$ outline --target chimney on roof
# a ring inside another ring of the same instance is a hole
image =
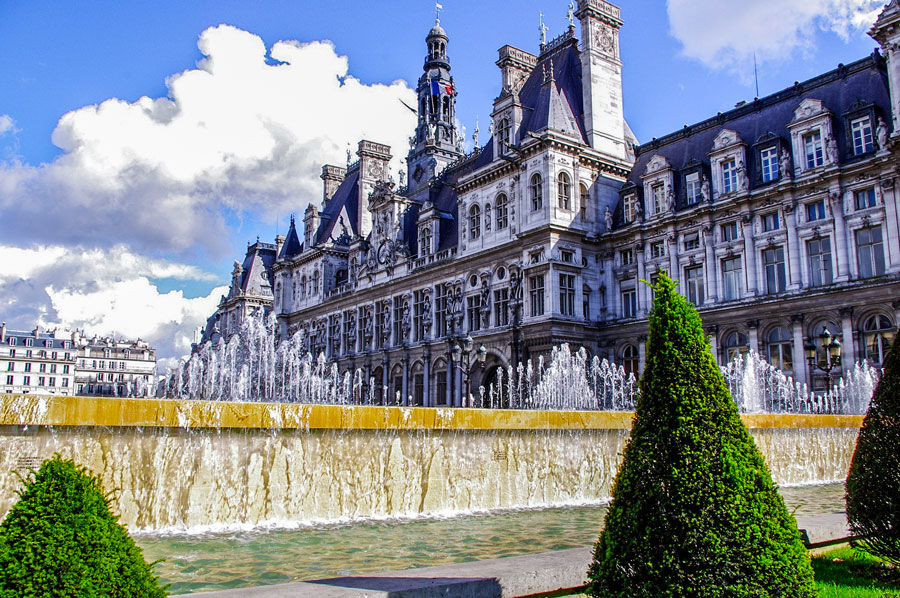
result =
[[[40,333],[40,326],[35,326],[35,327],[32,332],[33,336],[36,338],[38,338]]]
[[[345,177],[347,172],[346,168],[325,164],[322,168],[322,172],[320,176],[324,183],[323,196],[323,210],[327,203],[331,199]]]
[[[275,253],[277,257],[280,253],[286,238],[285,235],[276,235],[275,242],[276,249]]]
[[[7,328],[6,326],[6,322],[2,322],[2,325],[0,325],[0,342],[6,342],[6,332]]]

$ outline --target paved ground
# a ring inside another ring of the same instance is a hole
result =
[[[591,547],[586,547],[562,551],[382,573],[368,576],[345,577],[193,594],[205,598],[474,598],[511,598],[545,593],[582,586],[591,556]],[[807,546],[814,548],[847,541],[849,537],[845,516],[841,513],[832,515],[800,516],[797,520]]]

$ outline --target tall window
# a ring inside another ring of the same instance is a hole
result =
[[[495,209],[496,227],[498,231],[506,228],[508,224],[508,199],[506,195],[502,193],[497,196],[495,203]]]
[[[530,312],[532,317],[544,315],[544,279],[543,275],[529,276]]]
[[[738,187],[736,162],[733,158],[728,160],[723,161],[721,165],[722,178],[723,182],[722,191],[724,193],[728,193],[736,191]]]
[[[738,236],[738,230],[736,222],[732,222],[721,225],[722,240],[727,242],[736,240]]]
[[[579,206],[580,210],[580,216],[582,221],[587,221],[587,211],[590,200],[590,197],[588,187],[583,183],[579,183],[580,195],[580,202]]]
[[[402,332],[403,300],[402,296],[395,296],[393,302],[393,315],[392,319],[393,323],[393,331],[394,345],[400,345],[403,339]]]
[[[467,297],[467,317],[468,331],[471,332],[480,330],[481,319],[480,316],[480,295],[475,294]]]
[[[882,315],[873,315],[864,321],[862,329],[862,334],[866,359],[871,363],[877,365],[882,364],[890,348],[894,332],[894,327],[890,319]]]
[[[874,150],[873,134],[870,120],[867,115],[866,117],[856,119],[851,122],[851,135],[854,155],[859,155]]]
[[[622,266],[630,265],[634,263],[634,251],[631,249],[624,249],[620,251],[620,261]]]
[[[854,192],[855,202],[855,210],[861,210],[876,206],[876,196],[874,188],[870,188],[862,190]]]
[[[742,279],[743,277],[741,259],[740,257],[735,257],[722,260],[723,295],[725,300],[735,300],[741,298],[743,291]]]
[[[771,212],[773,213],[766,214],[761,217],[763,230],[764,232],[768,232],[780,229],[780,220],[778,212]]]
[[[560,172],[558,176],[558,204],[560,209],[569,210],[571,209],[571,184],[569,175],[565,172]]]
[[[787,329],[783,327],[776,327],[769,332],[766,338],[767,361],[774,367],[788,374],[792,373],[793,365],[793,361],[791,335]]]
[[[639,354],[637,348],[632,345],[626,345],[623,350],[622,355],[622,366],[626,374],[632,374],[636,376],[638,375],[639,361]]]
[[[805,134],[802,138],[804,153],[804,164],[807,169],[818,167],[824,164],[823,146],[821,132],[817,131]]]
[[[352,311],[346,311],[343,315],[343,353],[348,354],[353,352],[355,347],[355,341],[352,324],[356,322]]]
[[[786,279],[784,257],[784,248],[780,246],[769,249],[763,251],[763,259],[766,281],[766,290],[769,294],[784,292],[786,285]]]
[[[582,301],[582,314],[585,321],[590,321],[591,317],[590,304],[591,294],[591,289],[586,285],[583,286]]]
[[[666,256],[665,247],[665,242],[661,241],[650,243],[650,252],[651,258],[658,258]]]
[[[829,238],[811,240],[807,242],[807,248],[809,272],[809,284],[814,287],[833,283],[832,259],[831,255],[830,240]]]
[[[699,236],[699,232],[687,234],[684,237],[683,241],[684,251],[690,251],[699,249],[700,245]]]
[[[745,354],[749,352],[749,342],[745,334],[737,332],[733,332],[725,336],[723,343],[723,351],[726,362],[730,362],[737,356]]]
[[[771,146],[760,151],[760,161],[761,177],[763,182],[769,182],[779,179],[779,171],[778,152],[776,146]]]
[[[510,135],[511,129],[509,120],[505,118],[500,120],[498,128],[498,143],[499,151],[501,154],[505,152],[510,143]]]
[[[705,299],[705,286],[702,266],[685,268],[685,276],[686,296],[688,300],[696,306],[702,305]]]
[[[447,393],[447,373],[446,369],[438,369],[436,372],[436,392],[435,403],[438,405],[447,405],[448,394]]]
[[[626,289],[621,292],[623,311],[623,318],[631,318],[636,317],[637,313],[636,293],[636,289]]]
[[[494,318],[495,326],[505,326],[509,324],[508,304],[509,304],[509,288],[502,288],[494,291]]]
[[[806,205],[807,219],[810,222],[823,219],[826,217],[824,200],[820,200]]]
[[[434,338],[440,338],[446,335],[448,330],[447,319],[448,297],[448,291],[440,284],[435,287],[435,319]]]
[[[476,204],[469,209],[469,225],[470,239],[474,240],[480,238],[481,228],[481,211],[479,206]]]
[[[686,192],[686,201],[688,205],[693,205],[699,203],[701,199],[701,182],[699,173],[695,172],[687,176],[685,180]]]
[[[530,191],[532,211],[537,211],[542,209],[543,205],[543,184],[541,175],[539,173],[535,173],[531,178],[530,183]]]
[[[430,255],[432,251],[432,230],[430,225],[427,225],[422,228],[422,232],[420,246],[420,255],[424,257]]]
[[[856,232],[857,259],[860,279],[884,274],[885,270],[882,235],[881,227],[874,227],[872,228],[862,229]]]
[[[624,222],[627,224],[632,222],[636,219],[637,213],[637,197],[633,194],[629,194],[624,197],[623,206],[623,212]]]
[[[559,287],[560,309],[562,315],[569,316],[575,316],[575,275],[571,274],[559,273]]]
[[[383,347],[385,317],[387,309],[387,305],[382,301],[377,301],[375,305],[374,339],[374,345],[377,350]]]
[[[415,338],[420,342],[425,339],[424,321],[425,305],[425,291],[419,290],[414,292],[413,319],[413,325],[415,332]]]
[[[662,214],[665,210],[665,186],[662,184],[656,184],[651,189],[653,214]]]

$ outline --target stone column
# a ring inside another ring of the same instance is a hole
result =
[[[808,368],[803,347],[804,343],[803,326],[804,314],[795,314],[791,316],[792,323],[793,343],[794,377],[795,381],[809,384]]]
[[[784,205],[784,211],[786,215],[787,239],[787,247],[789,271],[787,277],[787,291],[799,290],[802,286],[802,279],[800,267],[800,251],[796,225],[796,206],[791,203]]]
[[[748,320],[747,322],[749,342],[749,348],[759,354],[760,352],[758,330],[760,321],[758,319]]]
[[[852,201],[852,191],[846,191],[844,194],[844,202],[839,199],[831,202],[831,206],[834,223],[834,236],[832,241],[833,261],[835,262],[832,267],[835,274],[834,282],[846,282],[850,279],[850,274],[848,254],[848,239],[846,223],[844,216],[844,208],[845,202]]]
[[[884,240],[886,271],[891,273],[900,271],[900,234],[900,216],[897,205],[897,191],[894,177],[889,177],[881,180],[882,199],[885,211],[885,240]]]
[[[669,260],[669,276],[674,279],[681,280],[680,274],[679,276],[677,255],[678,253],[678,245],[677,241],[678,237],[674,232],[670,232],[667,238],[667,242],[668,246],[667,249]]]
[[[408,405],[409,391],[409,366],[410,358],[408,350],[404,350],[402,361],[402,390],[401,403],[404,407]]]
[[[424,349],[423,360],[424,358],[424,385],[423,406],[434,406],[431,397],[431,351],[430,347],[426,342]]]
[[[741,216],[744,245],[745,262],[747,286],[747,294],[751,296],[756,296],[757,294],[759,276],[757,270],[756,250],[755,243],[753,236],[752,216],[748,213]]]
[[[704,230],[704,235],[706,263],[704,268],[704,272],[706,280],[706,299],[705,304],[710,305],[718,302],[718,290],[717,267],[714,249],[714,233],[711,227],[709,231]]]
[[[843,370],[851,369],[856,361],[856,346],[853,339],[852,317],[853,311],[853,307],[844,307],[839,310],[841,318],[842,335],[841,340],[841,361]]]

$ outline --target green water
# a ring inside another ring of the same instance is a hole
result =
[[[311,526],[295,529],[262,529],[229,533],[139,535],[136,539],[148,560],[166,559],[156,569],[173,594],[271,584],[344,575],[355,575],[559,550],[590,545],[595,541],[602,527],[605,509],[601,506],[498,512],[432,519]],[[798,515],[806,515],[843,512],[843,486],[838,484],[780,489],[788,508]]]

